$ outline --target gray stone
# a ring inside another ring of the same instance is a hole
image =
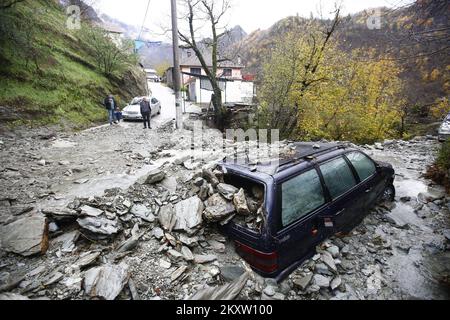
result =
[[[209,222],[216,222],[223,221],[235,212],[235,208],[231,202],[226,200],[219,194],[213,194],[206,202],[206,208],[203,214],[205,219]]]
[[[191,250],[187,247],[182,245],[181,252],[183,256],[186,261],[193,261],[194,259],[194,255],[193,255]]]
[[[149,209],[144,205],[139,204],[135,205],[131,208],[130,213],[139,218],[140,218],[145,221],[151,223],[155,221],[155,217],[152,213],[150,209]]]
[[[263,291],[264,294],[270,297],[274,296],[276,292],[274,287],[272,286],[267,286]]]
[[[216,176],[212,171],[208,169],[204,169],[202,172],[202,174],[203,178],[211,184],[212,184],[213,187],[216,187],[219,183],[219,181]]]
[[[220,270],[221,274],[225,281],[230,282],[234,281],[238,278],[243,274],[245,273],[245,269],[239,266],[227,265],[229,266],[224,266],[220,268]]]
[[[174,177],[166,177],[161,183],[162,186],[168,190],[172,192],[175,192],[177,189],[178,183],[176,178]]]
[[[106,218],[96,217],[88,217],[82,218],[77,219],[77,222],[81,228],[85,229],[93,233],[101,235],[109,236],[115,234],[119,231],[118,222],[116,221],[110,220]]]
[[[334,278],[331,282],[330,286],[332,290],[334,290],[338,288],[342,283],[342,281],[341,277],[338,276]]]
[[[100,252],[87,252],[80,256],[80,257],[73,265],[81,269],[94,263],[100,255]]]
[[[331,254],[330,253],[325,251],[321,255],[321,259],[330,269],[332,271],[336,273],[337,272],[337,268],[335,264],[334,260]]]
[[[85,205],[80,208],[81,212],[81,215],[85,216],[96,217],[100,216],[103,212],[104,211],[87,205]]]
[[[172,273],[171,278],[171,282],[175,281],[176,280],[187,270],[187,266],[180,266],[179,268]]]
[[[184,258],[183,254],[173,249],[171,249],[167,251],[168,255],[175,260],[182,260],[180,259]]]
[[[77,211],[66,208],[47,208],[42,210],[42,213],[48,217],[53,219],[54,220],[60,222],[58,221],[74,220],[80,215]]]
[[[308,273],[303,277],[298,279],[294,279],[293,281],[294,285],[298,287],[302,290],[306,290],[306,289],[310,283],[313,277],[313,273]]]
[[[217,189],[220,194],[226,199],[231,201],[232,200],[233,200],[234,195],[239,192],[239,189],[231,185],[222,183],[220,183],[217,185]]]
[[[443,231],[443,234],[445,238],[449,241],[450,241],[450,229],[447,229]]]
[[[161,228],[157,227],[155,227],[151,232],[152,236],[154,236],[157,240],[161,240],[164,236],[164,232]]]
[[[211,262],[217,260],[217,256],[213,255],[196,255],[198,254],[194,255],[194,259],[195,263],[202,264]]]
[[[199,239],[197,236],[191,237],[188,236],[184,234],[180,234],[179,237],[179,241],[184,244],[190,247],[192,247],[197,246]]]
[[[47,218],[40,216],[32,216],[17,220],[0,228],[0,248],[6,251],[11,252],[25,256],[29,256],[37,254],[44,254],[47,250],[49,245],[48,238],[48,227]]]
[[[245,194],[244,189],[241,188],[238,193],[235,194],[233,198],[233,203],[235,207],[238,214],[245,215],[249,215],[250,213],[249,206],[248,208],[247,200]]]
[[[160,224],[163,229],[168,231],[171,232],[176,223],[177,218],[175,214],[175,209],[173,205],[172,204],[168,204],[168,205],[161,207],[158,218]]]
[[[337,258],[339,255],[339,248],[335,245],[333,245],[326,249],[330,254],[331,254],[333,258]]]
[[[188,199],[184,200],[180,202],[175,205],[175,210],[176,222],[173,230],[183,230],[189,232],[201,225],[202,221],[202,215],[204,207],[202,202],[199,197],[195,196]]]
[[[330,279],[327,277],[317,274],[315,275],[314,276],[314,284],[320,287],[321,288],[328,288],[330,285]]]
[[[127,264],[123,263],[117,265],[106,264],[106,265],[89,269],[85,274],[84,283],[85,292],[92,297],[99,297],[108,300],[114,300],[120,293],[123,289],[129,278],[129,268]]]
[[[205,183],[205,180],[203,178],[199,177],[195,179],[193,183],[197,186],[200,187]]]
[[[163,181],[166,176],[166,174],[162,171],[158,169],[155,169],[148,174],[145,180],[145,184],[155,184],[160,182]]]
[[[159,262],[159,266],[162,268],[166,269],[170,269],[172,264],[171,263],[171,262],[164,259],[160,259]]]

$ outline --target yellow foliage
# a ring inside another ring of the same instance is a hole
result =
[[[449,99],[447,98],[443,98],[430,108],[430,109],[432,116],[436,118],[437,119],[441,119],[450,112],[450,106]]]
[[[287,132],[287,136],[281,137],[306,140],[323,138],[335,140],[346,140],[358,142],[370,142],[397,135],[396,128],[400,121],[401,109],[405,102],[401,97],[402,84],[399,78],[400,69],[395,62],[388,60],[358,62],[361,53],[357,51],[347,54],[331,45],[325,53],[318,68],[313,74],[305,66],[311,53],[311,43],[302,38],[288,33],[276,46],[264,67],[264,77],[260,93],[262,104],[262,115],[263,123],[283,131],[285,125],[292,117],[296,117],[297,127],[293,133]],[[311,80],[312,84],[305,90],[301,84]]]

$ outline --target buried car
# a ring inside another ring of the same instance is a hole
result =
[[[260,206],[255,223],[248,223],[252,219],[247,216],[244,223],[239,223],[238,214],[234,219],[220,227],[222,232],[234,241],[237,253],[257,272],[266,277],[275,278],[280,281],[288,275],[305,260],[314,254],[316,245],[336,233],[347,233],[361,222],[371,207],[380,199],[393,200],[395,196],[395,189],[393,185],[395,172],[391,165],[375,161],[361,151],[338,144],[329,143],[325,144],[295,143],[295,152],[286,159],[282,159],[276,164],[259,164],[254,166],[223,162],[220,165],[225,183],[247,190],[248,195],[247,199],[248,207],[252,206],[253,198]]]
[[[449,137],[450,139],[450,112],[446,117],[443,122],[439,128],[438,133],[438,138],[440,142],[446,141]]]
[[[141,120],[143,119],[142,115],[140,111],[140,104],[144,98],[145,97],[136,97],[131,101],[129,105],[124,108],[122,112],[122,116],[124,120]],[[160,101],[153,97],[147,97],[150,102],[151,110],[151,116],[159,115],[161,112],[161,105]]]

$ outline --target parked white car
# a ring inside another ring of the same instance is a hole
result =
[[[140,104],[144,97],[135,97],[130,103],[130,104],[125,107],[122,111],[122,116],[124,120],[141,120],[143,119],[142,115],[140,111]],[[160,101],[153,97],[147,97],[148,101],[150,101],[151,108],[152,112],[151,113],[151,117],[153,117],[160,114],[161,112],[161,105]]]
[[[445,141],[450,138],[450,113],[449,113],[444,120],[440,127],[438,131],[438,135],[439,141]]]

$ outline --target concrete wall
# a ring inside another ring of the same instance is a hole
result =
[[[222,98],[224,103],[251,103],[253,96],[254,85],[253,82],[235,81],[226,82],[226,90],[222,92]],[[189,90],[191,101],[198,103],[210,103],[211,99],[212,91],[200,89],[200,82],[201,81],[197,80],[189,85]]]

